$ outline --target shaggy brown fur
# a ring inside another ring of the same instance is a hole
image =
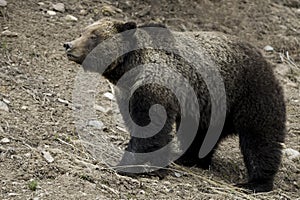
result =
[[[191,37],[201,46],[215,63],[224,80],[227,99],[226,121],[219,141],[228,135],[234,133],[238,134],[240,141],[240,146],[248,172],[248,183],[240,185],[257,192],[263,192],[272,190],[274,177],[279,168],[281,157],[281,145],[284,141],[286,115],[284,99],[282,90],[273,73],[272,68],[255,47],[226,35],[214,32],[184,32],[175,34],[179,37]],[[141,64],[155,62],[167,65],[170,70],[175,69],[188,79],[195,91],[200,104],[200,122],[197,134],[192,144],[184,154],[176,162],[190,166],[195,164],[206,169],[210,165],[214,150],[202,159],[198,159],[198,153],[208,128],[211,106],[208,90],[201,76],[196,69],[178,55],[159,50],[146,49],[129,53],[121,58],[106,70],[103,74],[110,82],[115,83],[129,70]],[[153,137],[145,139],[132,137],[127,148],[130,152],[147,152],[156,150],[166,145],[171,140],[172,124],[180,122],[180,109],[179,104],[174,95],[167,89],[155,84],[150,84],[137,89],[130,100],[130,113],[133,120],[136,124],[144,126],[150,123],[149,112],[150,107],[155,104],[162,104],[168,113],[165,125],[161,131]],[[127,30],[137,28],[134,22],[127,23],[108,19],[102,19],[85,30],[80,38],[65,44],[69,59],[81,64],[90,51],[103,41],[117,33]],[[169,77],[169,81],[175,82],[174,77]],[[139,39],[133,31],[132,37]],[[192,118],[194,110],[189,110]]]

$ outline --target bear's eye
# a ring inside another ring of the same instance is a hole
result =
[[[94,35],[94,34],[90,36],[90,39],[95,40],[97,39],[97,35]]]

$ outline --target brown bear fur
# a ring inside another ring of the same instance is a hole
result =
[[[286,113],[283,92],[272,71],[272,67],[263,57],[257,49],[248,44],[230,36],[215,32],[184,32],[177,34],[181,37],[193,37],[198,45],[202,47],[214,62],[223,77],[226,91],[227,103],[226,119],[220,140],[230,134],[238,134],[240,141],[240,147],[248,173],[248,183],[240,185],[257,192],[263,192],[272,190],[274,177],[278,170],[281,159],[281,151],[285,136],[285,129]],[[186,77],[195,90],[200,103],[201,120],[199,125],[198,132],[192,144],[184,154],[176,162],[189,166],[196,165],[207,169],[210,164],[216,146],[204,159],[198,159],[198,153],[206,133],[210,117],[210,99],[204,81],[195,69],[180,57],[163,51],[151,49],[146,49],[129,53],[110,66],[109,70],[104,71],[103,76],[114,84],[128,71],[138,65],[152,62],[156,59],[150,55],[158,54],[161,63],[167,64],[170,69],[176,69]],[[137,125],[146,126],[150,121],[148,113],[151,106],[158,103],[164,106],[168,114],[165,126],[160,132],[151,138],[144,139],[132,137],[127,148],[130,152],[144,152],[156,150],[166,145],[171,139],[172,125],[180,120],[180,111],[178,102],[170,91],[154,84],[137,89],[130,100],[130,113],[133,120]],[[87,55],[99,44],[115,34],[138,27],[134,22],[124,22],[107,19],[103,19],[86,28],[81,37],[65,45],[69,59],[78,63],[82,64]],[[149,26],[164,27],[163,25],[151,24]],[[134,31],[131,37],[135,37]],[[170,76],[170,82],[174,81]],[[139,28],[148,27],[144,25]]]

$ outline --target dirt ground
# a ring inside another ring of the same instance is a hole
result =
[[[238,145],[238,138],[232,137],[222,143],[215,156],[210,170],[203,170],[195,168],[188,168],[172,165],[168,176],[161,180],[156,176],[143,176],[134,178],[118,175],[101,161],[96,158],[84,147],[75,127],[73,113],[72,95],[77,73],[81,70],[79,66],[67,60],[62,44],[78,36],[82,28],[105,15],[119,19],[134,20],[140,23],[156,21],[165,23],[170,29],[181,31],[210,30],[218,31],[237,36],[252,43],[261,49],[267,59],[275,64],[274,69],[284,88],[287,107],[287,135],[285,147],[300,151],[300,11],[300,0],[175,0],[116,1],[110,0],[97,1],[93,0],[87,1],[71,0],[67,1],[7,0],[8,5],[0,8],[0,82],[0,101],[8,105],[8,110],[0,110],[0,199],[177,199],[300,199],[300,158],[292,159],[285,155],[275,182],[274,191],[263,194],[246,194],[231,185],[246,180],[246,173]],[[97,112],[98,118],[104,124],[103,134],[109,135],[113,143],[123,148],[127,141],[128,136],[121,123],[115,120],[111,113],[117,111],[114,106],[115,102],[103,96],[107,92],[112,92],[108,83],[100,78],[100,86],[97,92],[99,105],[105,108]],[[48,11],[52,9],[52,4],[63,2],[66,10],[51,17]],[[69,14],[77,17],[79,21],[68,21],[64,17]],[[269,52],[263,51],[268,44],[275,49]]]

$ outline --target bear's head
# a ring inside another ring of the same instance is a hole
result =
[[[83,31],[80,37],[70,42],[65,43],[64,46],[69,60],[73,61],[77,63],[82,64],[87,55],[99,44],[103,41],[111,37],[116,34],[132,29],[135,29],[137,25],[135,22],[126,22],[105,18],[104,18],[86,27]]]

